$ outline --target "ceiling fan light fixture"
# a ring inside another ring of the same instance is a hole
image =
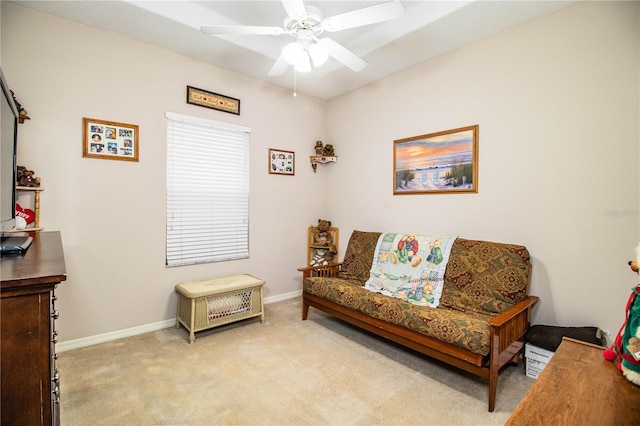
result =
[[[282,52],[287,62],[292,65],[297,65],[302,59],[306,54],[303,47],[297,42],[293,42],[285,46]]]
[[[280,55],[270,70],[268,75],[273,76],[282,75],[290,66],[294,66],[297,72],[309,72],[313,67],[320,67],[327,61],[329,56],[341,64],[356,72],[360,71],[367,66],[367,62],[362,58],[342,45],[329,38],[320,38],[324,32],[334,32],[387,21],[398,18],[405,12],[401,0],[391,0],[372,6],[365,7],[325,18],[321,10],[311,5],[305,5],[305,0],[281,0],[287,14],[281,27],[230,25],[217,25],[200,27],[203,33],[218,35],[240,35],[244,34],[253,35],[275,35],[286,34],[291,36],[296,40],[284,47]]]
[[[314,66],[318,67],[324,64],[327,60],[329,55],[327,50],[324,46],[314,43],[308,48],[309,56],[310,56]]]
[[[309,56],[305,50],[303,50],[303,53],[299,60],[295,65],[295,71],[300,72],[310,72],[311,70],[311,65],[310,61]]]

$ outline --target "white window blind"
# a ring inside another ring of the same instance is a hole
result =
[[[250,128],[167,112],[167,211],[166,266],[173,266],[249,258],[249,144]]]

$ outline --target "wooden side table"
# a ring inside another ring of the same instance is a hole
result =
[[[640,387],[629,382],[617,368],[615,363],[607,361],[603,358],[603,347],[564,337],[562,342],[549,363],[507,421],[506,425],[617,425],[640,425]]]

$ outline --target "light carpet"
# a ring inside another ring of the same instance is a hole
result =
[[[266,305],[266,323],[251,319],[197,333],[195,343],[188,344],[188,332],[183,328],[171,328],[61,353],[58,361],[61,377],[61,420],[64,425],[502,425],[535,380],[526,377],[522,364],[506,367],[500,374],[496,407],[492,414],[487,411],[488,385],[486,381],[362,331],[311,307],[308,321],[302,321],[300,298]]]

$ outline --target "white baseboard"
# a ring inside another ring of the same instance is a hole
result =
[[[298,291],[291,292],[265,298],[264,301],[265,304],[269,304],[278,302],[295,298],[303,296],[302,295],[302,290],[298,290]]]
[[[78,339],[61,342],[56,344],[56,352],[62,352],[77,349],[124,338],[159,330],[175,326],[176,319],[174,318],[153,323],[105,333]],[[265,298],[263,303],[269,304],[291,299],[302,296],[302,290],[292,292]]]
[[[83,338],[56,343],[56,351],[61,352],[76,349],[123,338],[141,334],[175,326],[176,320],[175,318],[149,324],[123,329]]]

